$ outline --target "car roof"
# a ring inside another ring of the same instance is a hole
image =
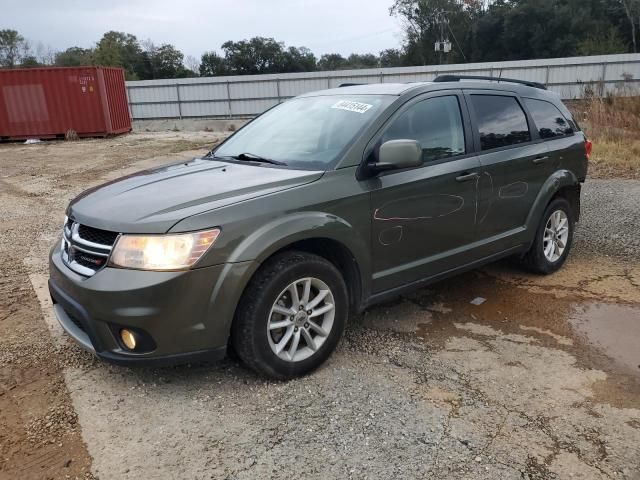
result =
[[[393,95],[397,96],[414,87],[417,85],[422,85],[431,84],[431,82],[421,82],[416,84],[402,83],[386,83],[364,84],[354,84],[342,87],[310,92],[299,96],[301,97],[314,96],[351,95]]]
[[[392,83],[383,83],[352,85],[306,93],[299,97],[358,95],[385,95],[400,96],[408,92],[415,94],[432,91],[456,89],[505,91],[517,93],[522,96],[542,98],[559,97],[553,92],[530,86],[515,83],[480,80],[467,80],[465,81],[438,82]]]

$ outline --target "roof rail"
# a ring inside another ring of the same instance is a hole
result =
[[[368,85],[364,83],[343,83],[339,85],[338,88],[354,86]]]
[[[531,87],[540,89],[547,90],[547,87],[541,83],[507,78],[499,77],[485,76],[463,75],[442,75],[437,77],[432,81],[437,82],[455,82],[463,80],[481,80],[513,83],[525,85]]]

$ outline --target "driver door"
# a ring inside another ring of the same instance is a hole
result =
[[[410,101],[395,114],[375,142],[379,145],[387,141],[397,139],[410,139],[419,141],[423,149],[424,164],[417,168],[384,172],[372,180],[371,189],[373,290],[376,293],[395,288],[454,269],[472,261],[470,250],[476,238],[476,206],[480,164],[473,151],[470,123],[462,93],[448,91],[419,97]]]

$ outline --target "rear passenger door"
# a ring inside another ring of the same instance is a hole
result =
[[[575,138],[575,124],[570,120],[551,102],[537,98],[523,98],[524,103],[535,124],[535,128],[540,138],[546,145],[549,153],[547,161],[551,174],[574,159],[584,159],[584,143],[582,138]]]
[[[551,172],[547,147],[533,127],[533,123],[516,94],[500,91],[479,90],[464,92],[472,118],[475,146],[481,166],[477,219],[477,232],[482,256],[498,253],[523,243],[527,237],[525,227],[526,219],[542,185]]]

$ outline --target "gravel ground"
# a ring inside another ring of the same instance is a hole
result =
[[[632,180],[587,180],[583,188],[581,223],[587,227],[577,229],[576,242],[578,248],[587,252],[638,260],[640,255],[640,181]]]
[[[7,226],[1,241],[0,316],[0,478],[188,478],[193,479],[318,478],[403,478],[489,479],[640,478],[640,359],[636,350],[640,320],[640,253],[637,234],[640,181],[592,180],[585,185],[583,217],[576,237],[576,248],[564,269],[551,277],[527,276],[506,262],[465,274],[372,309],[351,320],[337,353],[313,375],[286,383],[264,381],[229,359],[217,364],[158,369],[128,369],[103,364],[68,341],[53,318],[46,289],[46,248],[57,238],[63,206],[81,189],[141,168],[168,162],[163,152],[197,147],[197,137],[175,134],[167,136],[133,135],[116,140],[1,147],[0,212]],[[629,355],[617,356],[608,347],[631,344]],[[487,299],[480,306],[469,304],[476,297]]]

